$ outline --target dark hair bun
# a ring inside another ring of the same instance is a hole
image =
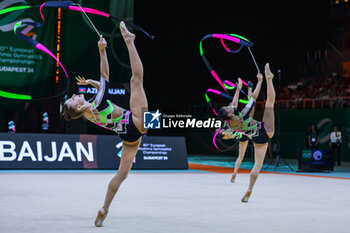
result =
[[[223,120],[230,120],[230,116],[229,118],[228,113],[223,107],[219,109],[218,114],[218,118],[222,119]]]

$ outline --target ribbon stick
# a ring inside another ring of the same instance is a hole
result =
[[[85,13],[99,15],[108,18],[118,21],[123,21],[123,20],[117,17],[102,11],[96,9],[84,7],[82,7],[78,4],[75,4],[71,1],[47,1],[49,2],[44,2],[40,7],[40,11],[43,21],[44,19],[41,9],[42,10],[43,7],[56,7],[66,8],[73,11],[77,11]],[[154,40],[155,37],[147,32],[137,25],[124,21],[126,25],[136,30],[138,30],[142,32],[151,39]],[[79,5],[77,6],[74,5]]]
[[[31,5],[19,6],[11,7],[0,10],[0,15],[11,12],[19,10],[23,10],[34,7],[39,8],[40,14],[43,21],[45,21],[45,19],[43,15],[42,10],[44,7],[61,8],[65,8],[73,11],[77,11],[98,15],[118,21],[123,21],[123,20],[117,17],[99,10],[83,7],[78,6],[74,6],[74,3],[71,1],[47,1],[40,5],[36,5],[30,6]],[[144,30],[139,26],[132,23],[131,23],[124,21],[126,25],[136,30],[138,30],[145,34],[148,37],[153,40],[155,37]]]

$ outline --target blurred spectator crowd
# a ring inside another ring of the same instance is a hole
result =
[[[289,83],[286,85],[281,87],[276,90],[277,98],[275,99],[282,100],[288,100],[292,99],[296,100],[301,99],[324,99],[344,97],[350,97],[350,74],[346,72],[342,75],[333,74],[331,77],[317,77],[307,78],[301,79],[297,81]]]
[[[329,76],[314,77],[302,78],[297,81],[290,82],[279,87],[276,87],[276,104],[283,109],[295,109],[318,108],[339,108],[350,107],[350,73],[345,71],[341,76],[335,73]],[[266,94],[264,91],[259,97],[258,101],[263,104]]]

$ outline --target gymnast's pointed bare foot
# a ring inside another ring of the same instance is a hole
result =
[[[106,217],[108,213],[109,212],[102,207],[98,212],[98,214],[95,221],[95,225],[96,227],[100,227],[104,226],[102,224]]]
[[[231,183],[234,183],[235,181],[236,175],[234,173],[231,178]]]
[[[128,42],[132,42],[134,41],[136,36],[127,29],[124,22],[122,20],[120,23],[120,27],[121,33],[123,37],[125,42],[127,43]]]
[[[269,64],[268,62],[265,66],[265,76],[267,80],[271,80],[274,76],[271,71],[269,65]]]
[[[248,190],[245,194],[241,201],[244,202],[248,202],[249,199],[251,195],[252,191]]]

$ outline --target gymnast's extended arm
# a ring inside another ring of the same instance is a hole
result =
[[[258,82],[255,89],[254,88],[254,93],[252,93],[251,87],[249,87],[248,94],[249,97],[253,97],[256,101],[258,97],[260,92],[261,86],[263,79],[263,77],[261,73],[259,72],[257,75]],[[255,108],[254,106],[250,113],[250,116],[253,117],[255,112]]]
[[[236,108],[237,110],[238,104],[239,96],[242,86],[242,81],[239,77],[238,82],[236,86],[236,89],[235,94],[231,103],[231,106]]]
[[[101,76],[107,80],[109,80],[109,67],[106,50],[105,49],[107,45],[107,43],[103,37],[101,35],[99,42],[98,40],[98,45],[100,57],[100,70]]]
[[[261,86],[263,79],[263,77],[261,73],[259,72],[257,75],[258,82],[251,97],[255,99],[253,100],[257,100],[258,97],[260,92]]]
[[[80,77],[79,74],[77,77],[76,75],[77,84],[80,85],[91,85],[97,89],[98,90],[99,90],[100,84],[100,82],[90,79],[87,79],[87,81],[84,77]]]

